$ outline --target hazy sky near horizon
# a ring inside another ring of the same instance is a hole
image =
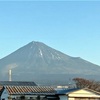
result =
[[[8,1],[0,1],[0,59],[8,55],[16,50],[32,41],[39,41],[44,43],[53,48],[73,57],[80,57],[93,63],[100,65],[100,1],[49,1],[23,1],[25,0],[19,1],[12,1],[6,0]]]

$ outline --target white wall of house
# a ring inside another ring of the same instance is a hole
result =
[[[5,88],[1,96],[1,100],[8,100],[8,93]]]
[[[61,95],[59,96],[60,100],[68,100],[68,99],[67,95]]]
[[[70,98],[70,96],[68,100],[75,100],[75,98]]]
[[[68,94],[69,99],[67,100],[75,100],[75,98],[85,100],[90,100],[91,97],[92,99],[95,98],[95,100],[99,100],[100,98],[100,94],[96,92],[93,91],[93,92],[89,90],[88,90],[83,89],[79,90],[72,92]]]
[[[96,93],[97,92],[93,92],[86,90],[82,89],[71,93],[70,92],[68,96],[71,97],[89,97],[100,98],[100,94]]]

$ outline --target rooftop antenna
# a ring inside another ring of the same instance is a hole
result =
[[[11,76],[11,68],[9,71],[9,81],[12,81]]]

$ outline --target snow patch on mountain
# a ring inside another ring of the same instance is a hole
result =
[[[53,60],[54,58],[54,56],[51,52],[51,56]]]
[[[41,57],[43,57],[43,54],[41,49],[39,49],[39,54],[40,52]]]

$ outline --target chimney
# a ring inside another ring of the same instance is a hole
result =
[[[9,71],[9,81],[13,81],[11,79],[11,68]]]

